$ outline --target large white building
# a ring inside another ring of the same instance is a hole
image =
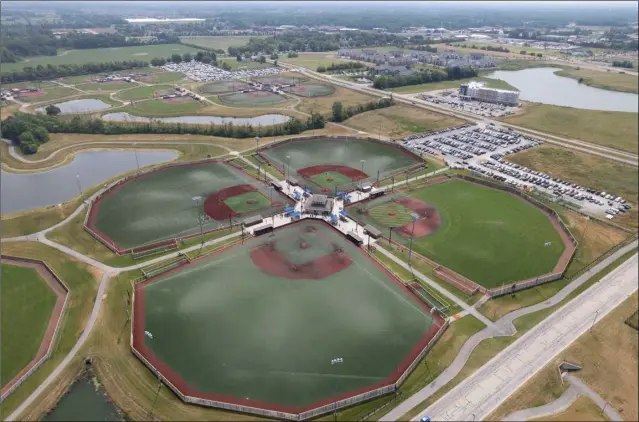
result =
[[[461,84],[459,90],[459,94],[462,99],[474,100],[509,105],[518,105],[519,91],[510,91],[485,87],[484,83],[472,81],[466,84]]]

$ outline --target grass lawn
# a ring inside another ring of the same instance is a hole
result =
[[[185,36],[180,38],[181,41],[187,43],[211,49],[221,49],[227,51],[229,47],[239,47],[248,44],[250,38],[264,38],[264,36]]]
[[[352,179],[339,172],[335,171],[328,171],[323,173],[312,176],[310,179],[317,184],[322,187],[332,187],[341,185],[346,184],[352,182]]]
[[[533,419],[533,421],[538,421],[542,420],[548,422],[580,421],[608,421],[609,419],[604,415],[602,413],[601,409],[596,405],[594,401],[587,396],[580,396],[569,408],[564,411],[551,416],[549,416],[539,419]]]
[[[622,197],[636,205],[632,210],[615,218],[616,222],[626,223],[632,227],[637,228],[637,207],[639,191],[639,178],[636,167],[606,159],[589,154],[548,145],[543,145],[509,156],[508,160],[535,170],[550,173],[555,177],[570,180],[580,185],[589,187],[599,191],[611,192]]]
[[[174,92],[174,87],[167,85],[141,86],[141,87],[136,85],[137,87],[123,91],[119,92],[117,95],[117,97],[123,100],[135,101],[136,100],[149,99],[153,98],[153,93],[156,91],[169,91]]]
[[[575,79],[583,78],[583,83],[590,86],[615,91],[635,93],[639,93],[639,82],[636,75],[624,74],[618,73],[624,69],[612,69],[608,71],[602,71],[585,68],[566,68],[554,73],[559,76],[569,77]]]
[[[71,88],[57,86],[50,88],[44,88],[46,94],[41,96],[25,97],[20,97],[19,100],[26,103],[36,103],[48,101],[71,96],[76,95],[82,95],[82,92]]]
[[[433,234],[413,240],[413,246],[416,251],[486,287],[495,287],[515,281],[529,278],[552,271],[565,246],[548,219],[541,211],[516,197],[497,190],[466,182],[454,180],[425,187],[411,192],[410,196],[424,201],[437,209],[442,219],[442,224]],[[551,242],[550,247],[544,247],[545,242]]]
[[[332,106],[334,102],[338,101],[342,103],[344,107],[354,106],[371,101],[377,101],[377,98],[348,89],[341,87],[337,87],[336,91],[331,95],[319,97],[304,98],[296,108],[299,110],[309,114],[313,112],[322,114],[326,116],[332,114]]]
[[[38,275],[35,269],[22,267],[17,265],[2,263],[1,268],[2,282],[1,286],[2,300],[2,324],[1,329],[2,357],[1,362],[2,368],[1,381],[4,385],[22,370],[37,354],[56,302],[56,295],[47,285],[45,281]]]
[[[525,103],[521,114],[500,119],[504,122],[565,137],[578,139],[600,145],[634,153],[639,152],[639,145],[637,141],[638,125],[638,113],[589,110],[549,105]]]
[[[45,66],[49,64],[56,65],[72,64],[79,65],[90,63],[99,63],[115,61],[132,60],[143,60],[148,61],[153,58],[158,57],[168,57],[175,53],[181,54],[188,53],[194,54],[201,50],[199,49],[178,44],[164,44],[160,45],[154,45],[130,47],[101,48],[95,49],[68,50],[56,56],[42,56],[30,57],[29,59],[14,63],[3,63],[2,69],[2,73],[21,70],[25,67],[35,67],[39,65]]]
[[[639,416],[637,400],[637,368],[638,340],[637,331],[626,325],[624,321],[628,314],[635,311],[638,305],[636,292],[632,296],[594,325],[592,332],[586,332],[526,383],[491,414],[487,420],[497,420],[514,411],[545,404],[557,398],[566,386],[562,386],[557,371],[557,365],[563,361],[573,362],[583,366],[582,370],[573,374],[583,381],[619,412],[624,420],[636,420]]]
[[[503,80],[481,77],[477,77],[455,80],[450,80],[406,86],[388,89],[388,91],[405,94],[439,90],[446,89],[456,89],[460,87],[458,85],[472,81],[478,81],[485,82],[488,87],[500,89],[513,90],[518,90]]]
[[[336,57],[336,52],[324,52],[320,53],[299,54],[297,58],[289,58],[285,55],[281,55],[279,61],[289,64],[309,69],[309,70],[316,71],[319,66],[323,66],[327,67],[333,64],[338,64],[351,63],[354,61],[352,60]]]
[[[394,105],[390,107],[374,110],[362,113],[348,119],[342,124],[370,133],[373,137],[380,136],[392,138],[401,138],[413,134],[431,131],[462,124],[464,122],[438,113],[403,105]]]
[[[185,75],[180,72],[157,72],[152,74],[151,83],[166,83],[181,80]]]
[[[269,63],[261,63],[253,61],[249,59],[244,60],[239,63],[235,57],[230,57],[226,58],[217,58],[218,67],[222,67],[222,63],[227,63],[231,68],[231,70],[252,69],[266,68],[273,67],[273,65]]]
[[[235,196],[224,200],[224,203],[228,206],[235,212],[239,214],[247,213],[268,207],[270,205],[271,201],[260,192],[249,192],[244,194]]]
[[[58,338],[52,356],[3,402],[2,407],[3,414],[9,414],[36,389],[69,352],[81,334],[89,317],[97,293],[97,282],[101,276],[101,272],[94,268],[74,260],[67,255],[43,244],[36,242],[11,242],[2,244],[2,253],[9,255],[43,260],[65,283],[70,290],[66,309],[58,333]],[[80,354],[77,359],[82,360],[84,355]],[[3,277],[3,289],[6,281]],[[117,298],[122,303],[122,297]],[[38,414],[34,419],[38,419]]]
[[[138,86],[137,84],[127,82],[109,83],[90,82],[88,83],[80,84],[75,86],[79,89],[86,91],[92,91],[113,92],[126,89],[131,88]]]
[[[154,99],[156,100],[145,101],[129,106],[133,114],[148,117],[158,117],[174,115],[181,115],[194,112],[202,108],[203,107],[202,103],[196,100],[192,100],[184,103],[169,103],[162,99]]]

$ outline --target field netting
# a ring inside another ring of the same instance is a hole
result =
[[[330,137],[320,139],[301,139],[269,145],[262,148],[260,153],[274,165],[283,171],[290,164],[291,174],[297,178],[300,183],[315,193],[325,193],[326,189],[298,172],[308,167],[327,165],[336,165],[347,166],[359,171],[363,171],[368,177],[360,181],[352,182],[337,186],[332,190],[352,190],[363,184],[369,184],[385,178],[395,173],[407,170],[422,163],[418,157],[396,146],[385,143],[362,139],[350,138],[335,139]]]
[[[268,208],[246,206],[246,213],[231,218],[233,224],[239,223],[245,218],[262,213],[268,215],[278,212],[293,202],[241,171],[223,163],[213,162],[169,167],[142,176],[119,186],[93,205],[88,224],[90,228],[116,244],[122,249],[128,249],[136,246],[173,238],[180,238],[200,232],[199,219],[204,210],[204,204],[207,198],[218,191],[237,185],[250,185],[264,198],[271,198],[280,205],[273,207],[266,205],[271,202],[267,200],[260,202]],[[228,225],[229,221],[216,221],[203,216],[202,231],[212,230]]]
[[[436,330],[429,309],[413,296],[410,291],[333,228],[322,222],[305,220],[277,230],[270,235],[255,238],[216,255],[194,262],[177,270],[138,285],[135,298],[134,345],[163,374],[174,374],[170,382],[194,395],[212,400],[217,399],[285,411],[297,411],[303,408],[312,408],[333,399],[378,386],[389,384],[405,370]],[[293,279],[273,276],[254,263],[250,253],[256,249],[272,247],[301,266],[337,251],[352,261],[348,267],[322,278]],[[331,365],[331,358],[343,357],[344,365]],[[145,338],[144,331],[152,332],[153,340]]]

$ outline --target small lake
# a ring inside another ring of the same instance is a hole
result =
[[[79,380],[72,385],[69,390],[61,399],[54,410],[50,413],[42,417],[41,421],[123,421],[125,420],[116,407],[108,400],[108,396],[95,385],[91,378],[86,377]]]
[[[77,153],[71,163],[44,172],[23,174],[6,172],[2,170],[0,174],[0,214],[10,213],[59,204],[68,201],[79,194],[79,189],[85,190],[96,184],[123,173],[137,168],[135,151],[88,151]],[[140,167],[172,160],[178,157],[178,153],[173,151],[138,151],[137,156]]]
[[[566,77],[557,76],[554,72],[561,70],[557,68],[533,68],[516,71],[497,71],[489,73],[485,77],[505,81],[519,90],[521,100],[546,104],[594,110],[630,112],[638,112],[639,97],[637,94],[618,92],[596,88],[578,82],[578,80]]]
[[[79,99],[75,100],[66,101],[61,103],[53,104],[61,110],[61,114],[68,114],[79,113],[94,112],[104,110],[110,108],[110,104],[109,104],[97,99]],[[36,110],[46,112],[45,107],[41,107]]]
[[[119,112],[115,113],[109,113],[102,116],[103,119],[109,121],[122,121],[143,122],[158,121],[168,123],[185,123],[190,124],[221,125],[231,123],[235,125],[242,125],[265,126],[285,123],[291,119],[289,116],[278,114],[269,114],[253,117],[246,118],[238,117],[223,117],[215,116],[193,115],[170,117],[156,117],[152,118],[137,116],[124,112]]]

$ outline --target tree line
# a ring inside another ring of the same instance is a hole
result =
[[[13,141],[20,147],[24,154],[32,154],[37,152],[39,145],[49,140],[49,133],[78,133],[112,135],[125,134],[191,134],[232,138],[251,138],[257,136],[266,137],[298,134],[310,129],[322,129],[325,125],[325,118],[319,114],[312,113],[305,122],[293,117],[284,124],[270,126],[234,125],[230,123],[222,125],[198,125],[175,123],[151,122],[140,123],[122,122],[108,122],[98,118],[90,118],[83,116],[68,116],[36,115],[19,112],[3,121],[3,136]]]
[[[345,62],[347,63],[332,64],[328,66],[321,66],[317,67],[317,72],[322,73],[326,72],[347,70],[358,69],[362,69],[367,67],[363,63],[355,62]]]
[[[338,101],[333,103],[332,108],[332,114],[329,121],[337,122],[341,122],[359,114],[377,109],[390,107],[395,104],[392,98],[383,98],[378,101],[371,101],[361,104],[344,108],[343,104]]]
[[[386,75],[378,76],[374,79],[373,87],[377,89],[386,89],[404,86],[417,85],[426,83],[437,82],[444,80],[455,80],[474,77],[478,75],[477,69],[469,66],[456,66],[448,68],[444,71],[437,69],[422,70],[408,75],[384,76]]]
[[[632,62],[630,61],[613,61],[612,64],[613,67],[629,68],[631,69],[634,67]]]

